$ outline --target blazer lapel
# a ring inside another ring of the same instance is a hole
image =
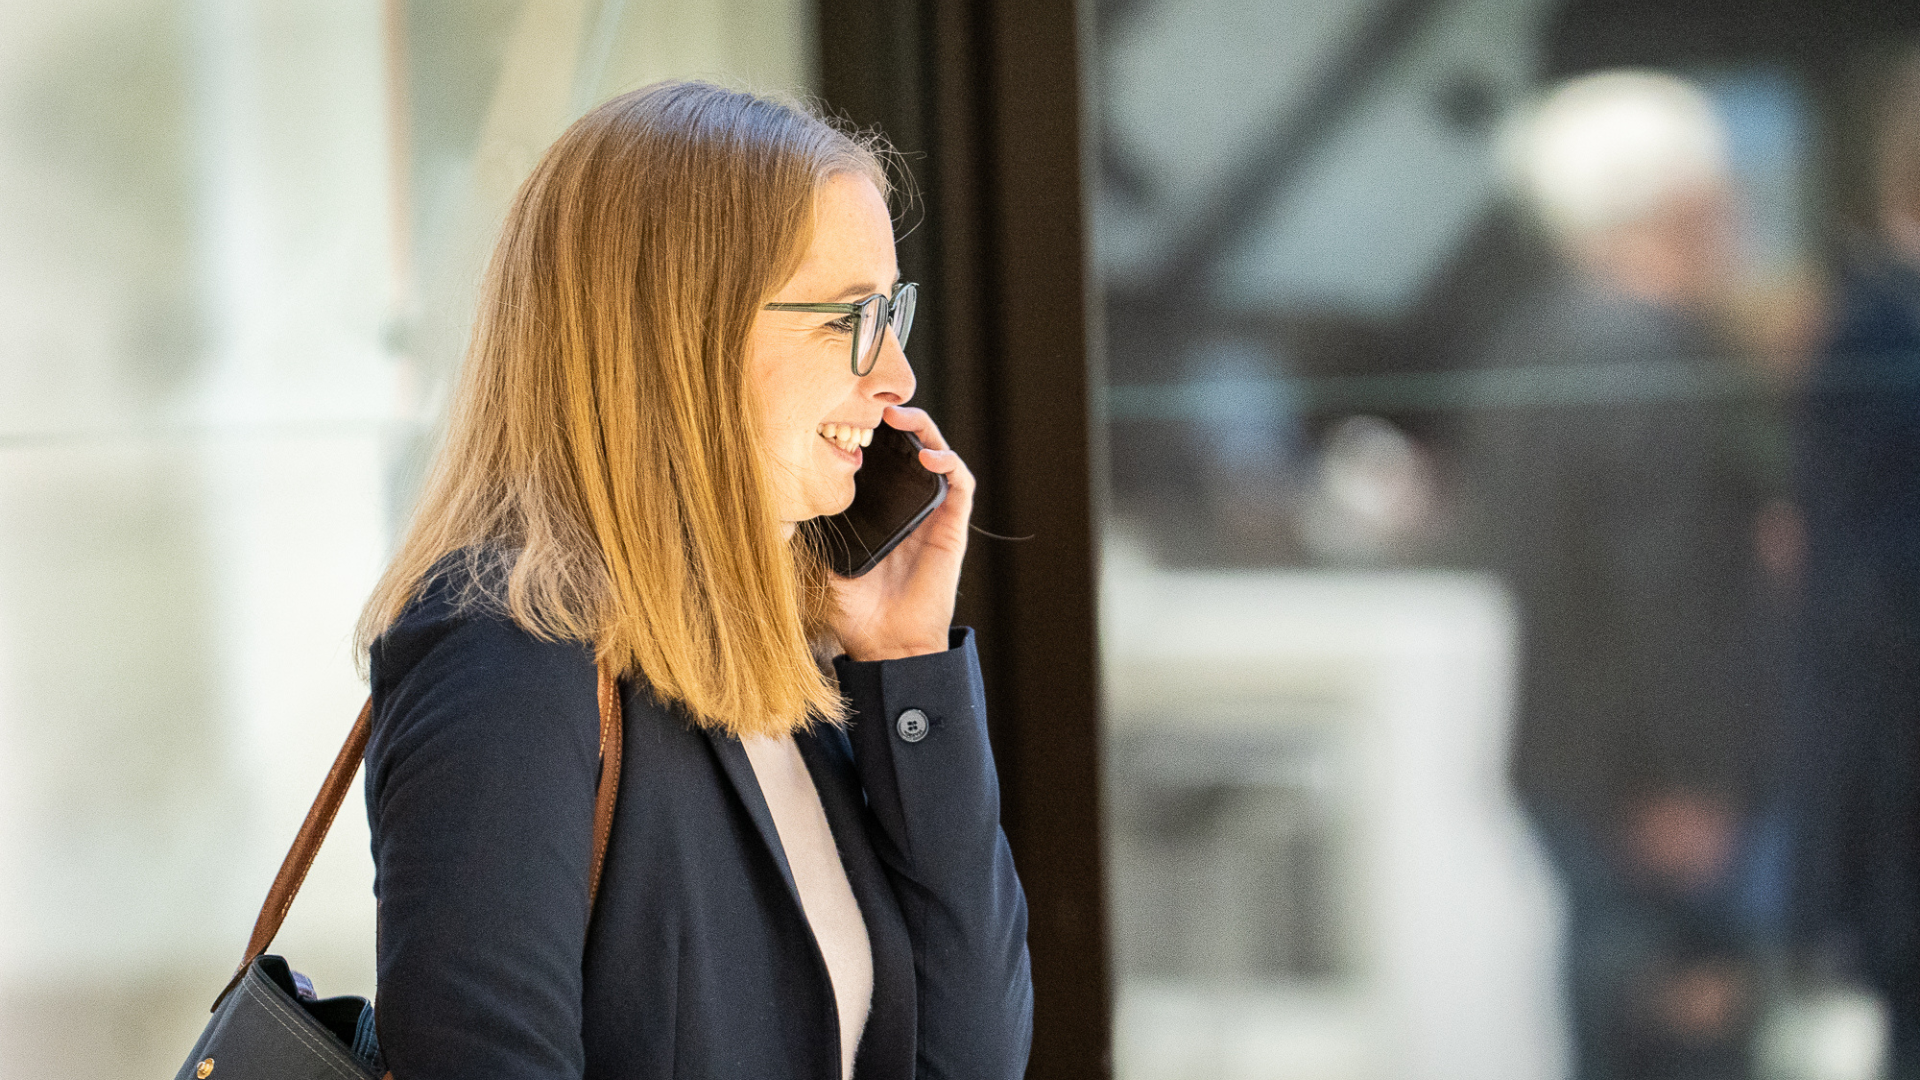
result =
[[[770,811],[744,748],[738,739],[707,729],[703,729],[727,778],[745,807],[765,847],[776,864],[797,911],[804,912],[793,874]]]
[[[871,842],[878,823],[872,822],[844,732],[824,725],[795,735],[795,742],[812,778],[866,927],[872,955],[874,990],[866,1029],[862,1037],[855,1074],[863,1080],[911,1080],[915,1069],[918,1005],[911,942],[891,884]]]

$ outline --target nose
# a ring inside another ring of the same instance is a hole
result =
[[[912,397],[917,385],[911,366],[891,328],[885,329],[874,368],[862,380],[862,389],[869,397],[886,404],[903,405]]]

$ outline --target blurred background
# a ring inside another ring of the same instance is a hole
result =
[[[1903,0],[707,0],[3,0],[0,43],[0,1076],[167,1076],[180,1065],[364,691],[347,639],[430,455],[484,260],[512,190],[570,119],[609,95],[669,76],[807,96],[897,142],[916,194],[900,206],[904,274],[923,283],[922,395],[983,477],[981,524],[1029,542],[978,541],[961,606],[981,628],[1012,841],[1033,901],[1038,1020],[1033,1076],[1177,1080],[1888,1080],[1920,1076],[1920,9]],[[276,944],[327,993],[374,994],[371,865],[356,791]]]

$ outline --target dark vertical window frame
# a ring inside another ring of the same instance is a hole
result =
[[[1052,1079],[1110,1076],[1110,996],[1100,820],[1092,390],[1080,82],[1080,14],[1071,0],[819,0],[822,96],[829,108],[860,126],[878,128],[901,151],[920,198],[903,216],[902,274],[922,283],[926,321],[913,343],[920,397],[981,480],[975,523],[1017,541],[975,536],[962,584],[959,620],[978,628],[1004,796],[1003,816],[1029,898],[1037,1012],[1030,1077]]]

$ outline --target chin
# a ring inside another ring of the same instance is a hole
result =
[[[854,494],[850,489],[843,499],[830,500],[819,516],[823,517],[836,515],[845,511],[851,506],[854,500]]]
[[[816,517],[828,517],[842,512],[852,505],[855,495],[855,487],[850,478],[844,486],[836,485],[834,490],[819,493],[818,497],[813,500],[813,507]]]

